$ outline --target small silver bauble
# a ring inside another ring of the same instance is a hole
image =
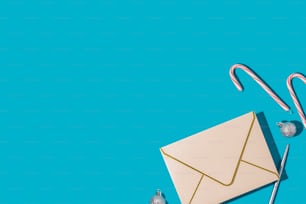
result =
[[[161,191],[158,189],[157,191],[156,189],[156,194],[151,198],[150,203],[151,204],[166,204],[166,202],[162,195]]]
[[[295,135],[297,131],[296,125],[294,123],[290,122],[278,122],[277,124],[280,128],[280,130],[282,134],[283,135],[287,137],[291,137]]]

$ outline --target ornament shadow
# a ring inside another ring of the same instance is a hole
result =
[[[303,124],[299,121],[293,120],[294,121],[289,121],[295,124],[296,128],[296,134],[293,136],[295,137],[299,135],[303,132],[304,128]]]
[[[165,204],[169,204],[169,202],[167,200],[166,195],[162,192],[161,196],[164,198],[165,202]]]
[[[293,123],[296,127],[296,131],[295,135],[291,136],[294,137],[295,137],[299,135],[303,132],[304,127],[302,123],[296,120],[291,121],[283,120],[280,122],[284,123],[289,122]]]

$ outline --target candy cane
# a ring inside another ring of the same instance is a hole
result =
[[[306,85],[306,77],[303,75],[299,73],[294,73],[290,75],[289,76],[287,79],[287,86],[294,103],[297,109],[299,115],[302,121],[305,128],[306,128],[306,120],[305,115],[303,111],[302,107],[298,100],[294,90],[292,86],[292,80],[293,78],[297,78],[301,79]]]
[[[241,64],[234,64],[230,69],[230,75],[231,79],[236,87],[237,87],[239,91],[242,91],[243,89],[241,85],[237,79],[235,75],[235,70],[239,68],[243,70],[253,78],[268,94],[286,111],[289,111],[290,108],[269,88],[256,74],[247,67]]]

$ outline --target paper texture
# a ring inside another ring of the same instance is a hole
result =
[[[256,116],[255,112],[251,112],[246,114],[178,141],[161,148],[161,152],[182,204],[218,204],[270,183],[274,181],[278,180],[279,176],[272,157]]]

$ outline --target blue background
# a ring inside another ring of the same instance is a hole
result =
[[[172,0],[153,1],[139,0],[66,1],[54,0],[1,0],[0,8],[0,204],[52,204],[106,204],[136,204],[147,203],[157,188],[161,188],[170,204],[178,204],[179,200],[159,151],[160,147],[250,111],[264,112],[280,154],[288,143],[292,144],[286,169],[289,178],[281,183],[276,203],[306,203],[305,190],[306,186],[305,155],[306,136],[305,131],[295,138],[284,138],[275,123],[281,120],[300,120],[286,87],[286,80],[289,74],[298,71],[306,74],[306,49],[306,3],[301,0],[216,1],[210,0],[203,1],[197,0],[186,1]],[[252,79],[240,70],[236,72],[246,89],[241,93],[235,88],[228,74],[230,66],[236,63],[245,63],[254,70],[291,106],[294,113],[290,114],[281,109]],[[237,203],[267,203],[272,189],[271,185],[232,202]],[[302,103],[306,102],[305,86],[300,80],[294,80],[294,85]]]

